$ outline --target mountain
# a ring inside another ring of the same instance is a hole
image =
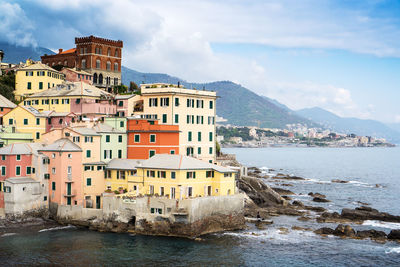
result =
[[[298,109],[297,114],[303,117],[313,121],[320,124],[326,128],[330,129],[339,133],[344,133],[348,134],[353,133],[358,135],[371,136],[380,138],[384,138],[391,142],[400,143],[400,132],[398,132],[384,124],[378,121],[372,120],[366,120],[355,118],[344,118],[337,115],[326,110],[316,107],[312,108],[308,108],[299,110]]]
[[[33,60],[40,60],[40,56],[41,56],[45,54],[56,54],[47,48],[39,47],[33,48],[35,47],[26,47],[18,46],[2,42],[0,42],[0,50],[4,50],[4,57],[3,62],[16,64],[20,62],[25,62],[29,57]]]
[[[390,123],[385,125],[389,126],[391,129],[392,129],[398,132],[400,132],[400,123]]]
[[[278,105],[268,98],[258,95],[246,88],[230,81],[220,81],[208,83],[191,83],[175,77],[164,74],[154,73],[143,73],[124,67],[122,69],[122,82],[127,85],[131,80],[138,84],[143,83],[152,83],[156,82],[169,83],[175,83],[179,82],[189,88],[196,88],[200,90],[204,89],[209,90],[216,91],[219,97],[217,100],[217,115],[228,120],[227,123],[240,126],[257,126],[271,128],[285,128],[287,124],[291,124],[298,123],[310,125],[315,125],[314,123],[295,114],[285,106],[278,102]]]

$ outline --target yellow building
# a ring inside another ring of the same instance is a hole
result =
[[[35,63],[31,61],[27,61],[26,66],[22,68],[16,70],[15,87],[15,95],[17,100],[21,100],[25,97],[31,95],[35,93],[40,92],[55,86],[55,85],[60,84],[65,80],[65,75],[46,65],[39,62]]]
[[[195,197],[214,196],[222,196],[235,194],[235,171],[231,169],[212,164],[190,157],[182,155],[158,154],[149,159],[139,162],[132,160],[113,160],[106,168],[106,185],[109,184],[108,189],[120,191],[126,191],[130,194],[135,195],[152,195],[165,196],[172,199],[179,199]]]
[[[159,119],[159,124],[166,124],[179,125],[180,134],[179,135],[179,141],[180,145],[179,150],[181,155],[189,155],[213,163],[215,160],[216,151],[215,142],[215,126],[216,108],[215,101],[217,97],[216,92],[212,91],[200,90],[183,88],[182,86],[160,83],[155,84],[145,84],[141,85],[141,100],[136,103],[134,109],[135,115],[139,115],[143,118]]]
[[[32,134],[32,139],[36,142],[41,140],[41,135],[46,132],[46,127],[47,119],[50,113],[49,111],[44,112],[40,112],[36,109],[32,107],[28,106],[18,106],[5,115],[3,117],[3,125],[6,126],[11,127],[13,132],[24,133],[28,133]]]

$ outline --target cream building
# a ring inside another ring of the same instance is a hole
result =
[[[141,100],[136,102],[134,115],[139,115],[143,118],[149,118],[158,119],[160,124],[179,125],[179,142],[180,146],[179,148],[180,154],[192,156],[206,161],[212,163],[215,161],[216,150],[215,143],[216,92],[212,91],[200,90],[183,88],[183,86],[161,83],[154,84],[141,84]]]
[[[45,90],[53,87],[58,84],[61,84],[65,79],[63,74],[48,66],[39,62],[35,63],[32,61],[28,60],[25,67],[16,70],[15,91],[15,96],[18,101],[25,97]]]

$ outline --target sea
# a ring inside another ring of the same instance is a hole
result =
[[[181,238],[143,236],[126,234],[102,233],[72,227],[56,227],[28,233],[9,233],[0,237],[0,266],[16,265],[113,266],[400,266],[400,243],[393,242],[379,243],[369,240],[360,240],[344,239],[332,236],[323,237],[315,234],[307,228],[314,229],[325,226],[334,228],[337,224],[319,224],[314,221],[302,222],[291,216],[272,217],[274,223],[263,230],[259,230],[250,224],[247,230],[211,234],[198,241]],[[361,205],[365,205],[400,216],[400,148],[314,148],[280,147],[276,148],[225,148],[222,152],[236,154],[238,161],[246,165],[261,168],[265,174],[284,173],[303,177],[307,180],[293,181],[280,181],[264,180],[272,186],[284,188],[297,193],[291,197],[309,205],[323,206],[330,211],[339,211],[343,208],[353,208]],[[400,224],[367,221],[362,225],[350,225],[356,229],[377,229],[389,233],[391,229],[400,229]],[[330,203],[312,203],[309,192],[325,194]],[[348,183],[333,183],[334,179],[349,181]]]

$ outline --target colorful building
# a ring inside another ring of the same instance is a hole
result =
[[[141,85],[141,95],[143,110],[135,112],[135,115],[139,115],[143,118],[159,119],[159,124],[170,124],[179,126],[179,153],[195,157],[213,163],[215,160],[216,151],[215,144],[215,123],[216,111],[215,106],[217,97],[216,92],[212,91],[200,90],[183,88],[182,86],[159,83],[155,84],[145,84]],[[139,103],[136,110],[140,110],[140,105]]]
[[[82,149],[67,138],[61,138],[39,150],[39,151],[46,155],[50,160],[49,167],[49,201],[55,203],[62,205],[84,205],[82,173]]]
[[[118,41],[97,37],[90,35],[92,36],[75,38],[76,47],[65,51],[63,49],[59,49],[59,53],[55,55],[45,55],[41,57],[42,62],[50,66],[63,65],[64,67],[80,69],[93,75],[93,84],[98,87],[110,89],[112,86],[121,84],[121,66],[123,42],[119,40]]]
[[[121,117],[126,117],[131,116],[134,114],[135,110],[135,104],[139,102],[141,98],[140,95],[130,94],[132,95],[116,95],[115,98],[117,111],[116,116]]]
[[[47,111],[41,112],[34,108],[30,106],[18,106],[4,116],[3,115],[3,120],[4,126],[12,127],[12,132],[25,133],[29,133],[32,135],[32,139],[36,142],[41,140],[41,135],[46,132],[47,126],[47,119],[51,112]]]
[[[7,214],[17,214],[25,211],[44,208],[48,207],[48,185],[46,180],[48,171],[48,161],[46,156],[38,152],[44,145],[37,143],[22,143],[20,144],[14,144],[0,148],[0,214],[2,209]]]
[[[234,170],[205,162],[205,161],[182,155],[158,154],[151,158],[140,162],[125,160],[114,160],[109,163],[106,168],[106,184],[109,189],[124,192],[138,196],[141,195],[152,195],[165,196],[172,199],[179,199],[196,197],[215,196],[222,196],[235,194],[236,190],[235,177],[236,175]]]
[[[127,147],[127,157],[130,159],[147,159],[157,154],[179,154],[179,125],[173,125],[159,124],[159,120],[149,119],[140,119],[129,117],[127,125],[128,144]]]
[[[34,94],[26,98],[22,105],[30,105],[40,111],[71,112],[72,112],[83,118],[89,118],[103,116],[115,115],[116,111],[116,107],[114,102],[113,95],[106,92],[92,85],[82,82],[66,82],[59,85],[39,93]]]
[[[12,102],[6,98],[4,96],[0,95],[0,124],[3,125],[3,116],[9,112],[17,106],[17,105]]]
[[[34,141],[34,140],[31,133],[24,133],[16,132],[16,128],[15,127],[5,126],[1,126],[0,131],[0,147],[6,146],[11,144],[20,143],[30,143]]]
[[[107,162],[114,158],[126,158],[127,154],[127,136],[126,131],[121,131],[105,123],[97,123],[92,128],[95,132],[101,135],[101,142],[100,149],[101,161]]]
[[[39,62],[35,63],[31,63],[27,62],[26,66],[17,70],[15,80],[15,91],[14,93],[17,100],[20,100],[28,96],[45,90],[55,86],[64,82],[64,74],[63,74],[48,66]]]
[[[87,83],[91,85],[93,84],[93,75],[85,71],[74,68],[68,68],[64,67],[61,71],[65,76],[65,80],[71,82],[79,82],[81,81]]]

